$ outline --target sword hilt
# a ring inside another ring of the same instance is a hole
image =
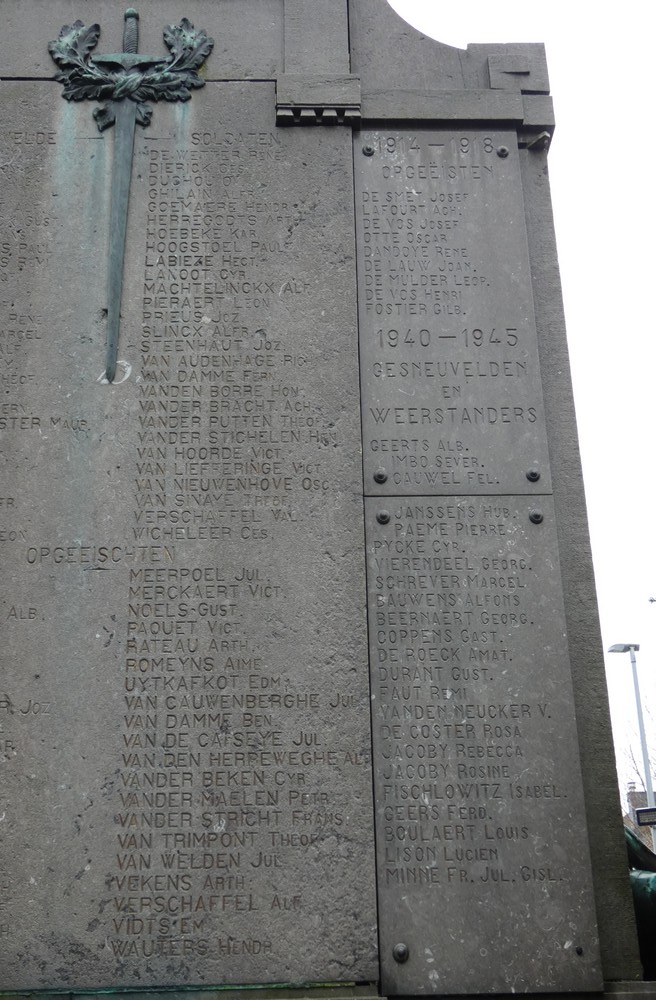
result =
[[[123,53],[138,53],[138,28],[139,16],[137,11],[133,8],[128,8],[125,12],[124,18],[125,20],[123,36]]]

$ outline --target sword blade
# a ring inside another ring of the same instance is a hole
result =
[[[118,352],[126,236],[137,106],[132,100],[124,99],[115,103],[116,120],[115,124],[112,181],[107,294],[108,298],[108,321],[106,379],[111,384],[115,377]]]

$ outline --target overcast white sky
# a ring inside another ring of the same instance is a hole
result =
[[[432,0],[390,0],[391,5],[416,27],[444,43],[465,49],[469,42],[545,42],[557,125],[549,156],[549,164],[592,543],[604,649],[615,643],[640,643],[639,674],[649,740],[656,762],[656,604],[648,601],[656,595],[656,470],[654,461],[656,344],[654,297],[656,262],[653,247],[656,236],[652,37],[650,4],[633,0],[607,10],[589,0],[533,4],[516,0],[474,1],[452,6]],[[641,762],[629,655],[605,655],[616,748],[623,781],[637,777],[625,763],[629,742]]]

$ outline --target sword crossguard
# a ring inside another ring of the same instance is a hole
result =
[[[138,53],[138,47],[139,14],[134,8],[128,8],[125,12],[124,18],[125,20],[123,36],[123,53]]]

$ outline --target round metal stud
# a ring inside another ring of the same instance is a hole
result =
[[[376,518],[379,524],[383,525],[388,524],[390,520],[390,516],[389,512],[385,510],[382,510],[377,513]]]
[[[544,516],[541,511],[537,510],[532,510],[529,514],[529,520],[534,524],[539,524],[543,522]]]
[[[409,947],[404,943],[397,943],[393,949],[393,957],[395,961],[402,964],[408,960],[409,956]]]
[[[373,478],[376,483],[381,484],[385,483],[388,478],[388,474],[384,468],[379,468],[374,474]]]
[[[364,155],[369,157],[373,156],[375,151],[373,146],[369,144],[366,144],[362,147],[362,151]]]
[[[540,472],[534,468],[530,468],[526,473],[526,478],[531,482],[538,482],[540,478]]]
[[[496,150],[497,154],[500,158],[504,158],[508,157],[509,153],[508,147],[501,145]]]

